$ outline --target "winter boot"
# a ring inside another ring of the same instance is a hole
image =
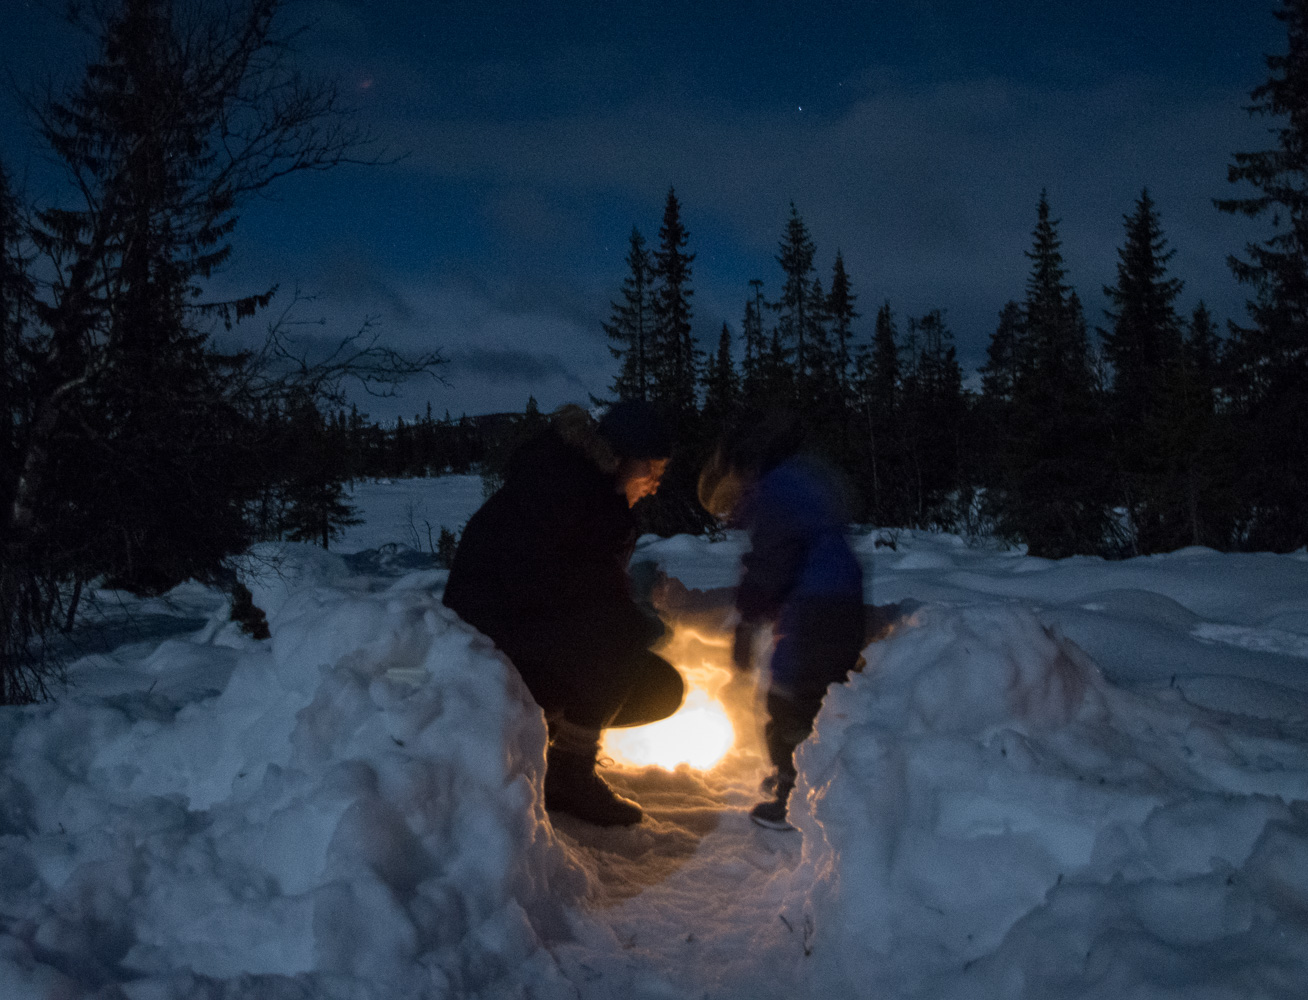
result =
[[[787,821],[787,811],[788,799],[794,784],[794,776],[783,773],[771,776],[763,781],[763,789],[765,793],[771,793],[773,797],[754,806],[750,813],[751,820],[761,826],[776,830],[790,830],[794,829]]]
[[[547,753],[547,766],[544,784],[546,809],[565,813],[598,826],[629,826],[641,822],[643,813],[637,804],[615,793],[595,772],[599,744],[599,730],[582,727],[560,719],[550,721],[551,740]]]

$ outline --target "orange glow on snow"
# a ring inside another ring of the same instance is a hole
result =
[[[660,652],[677,667],[686,682],[687,695],[680,709],[671,717],[645,726],[604,730],[601,752],[625,766],[657,766],[673,771],[682,763],[699,770],[712,769],[735,744],[735,730],[726,708],[716,695],[732,677],[731,669],[713,661],[728,657],[729,652],[722,640],[705,637],[689,629],[676,629],[671,644]]]

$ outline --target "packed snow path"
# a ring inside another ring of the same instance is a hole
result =
[[[1199,549],[1118,564],[1083,558],[1051,563],[945,536],[873,532],[857,540],[875,602],[924,602],[891,638],[868,649],[868,669],[830,692],[813,738],[801,747],[791,834],[757,829],[745,818],[764,768],[748,724],[737,752],[711,772],[611,769],[612,779],[648,807],[648,820],[632,830],[602,831],[545,814],[539,798],[545,728],[504,659],[438,603],[444,576],[410,549],[377,546],[413,519],[415,496],[432,522],[456,528],[480,500],[470,479],[453,479],[373,491],[378,510],[342,558],[299,545],[252,561],[258,601],[271,612],[274,640],[256,644],[226,623],[223,598],[196,586],[135,605],[103,593],[64,692],[54,704],[0,711],[0,997],[623,997],[1304,997],[1308,983],[1308,558],[1293,556],[1225,556]],[[742,542],[678,538],[645,541],[639,551],[694,588],[733,583]],[[752,688],[740,681],[727,693],[738,720],[748,721]]]

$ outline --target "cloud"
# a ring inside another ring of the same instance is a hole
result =
[[[595,219],[585,220],[586,205],[644,204],[644,217],[635,220],[651,239],[667,184],[676,184],[696,250],[705,234],[726,244],[772,285],[779,277],[772,257],[792,197],[814,233],[825,268],[839,246],[859,288],[875,297],[907,301],[913,309],[939,304],[988,325],[1004,300],[1022,293],[1037,195],[1048,185],[1074,280],[1094,310],[1101,285],[1112,281],[1122,218],[1143,186],[1151,187],[1177,255],[1172,268],[1195,292],[1231,305],[1240,299],[1223,259],[1246,240],[1247,227],[1213,210],[1210,197],[1221,194],[1231,149],[1254,148],[1266,141],[1240,110],[1246,95],[1231,89],[1205,92],[1163,78],[1121,75],[1084,86],[1044,89],[992,77],[914,85],[873,70],[849,86],[861,95],[839,111],[818,115],[736,110],[706,99],[671,105],[652,92],[608,112],[592,111],[538,121],[455,120],[430,123],[433,140],[418,146],[408,167],[442,183],[476,182],[509,193],[541,231],[558,227],[560,252],[593,235]],[[695,280],[715,281],[702,254]],[[508,227],[519,215],[492,211]],[[551,205],[564,219],[538,208]]]
[[[464,373],[478,377],[491,385],[501,385],[517,383],[535,383],[553,378],[560,378],[584,391],[588,389],[587,384],[575,376],[557,355],[536,353],[516,348],[490,348],[473,346],[457,348],[450,352],[449,377],[455,378]]]
[[[843,79],[841,103],[743,106],[689,85],[675,74],[614,83],[619,71],[572,48],[555,61],[525,66],[509,58],[433,71],[412,53],[379,68],[369,118],[413,155],[387,172],[384,188],[371,178],[352,197],[373,204],[354,249],[324,253],[306,242],[308,286],[323,288],[341,317],[381,313],[386,334],[402,344],[442,344],[466,363],[451,372],[475,412],[474,392],[513,389],[539,376],[565,392],[603,390],[613,366],[600,325],[623,280],[627,232],[635,222],[653,245],[668,184],[677,186],[694,253],[695,333],[710,347],[724,319],[737,329],[750,277],[764,278],[766,294],[775,295],[780,279],[775,252],[792,198],[810,227],[824,281],[839,247],[860,298],[863,335],[879,302],[889,299],[901,318],[944,307],[966,365],[978,364],[1002,303],[1023,294],[1036,198],[1048,186],[1070,273],[1093,323],[1102,322],[1102,286],[1113,282],[1123,216],[1148,184],[1173,249],[1172,274],[1186,281],[1183,310],[1203,295],[1220,316],[1238,315],[1244,296],[1226,269],[1225,257],[1254,235],[1250,223],[1217,214],[1209,199],[1222,194],[1231,150],[1261,147],[1267,138],[1242,112],[1246,93],[1152,75],[1074,67],[1054,86],[991,73],[926,80],[875,64]],[[383,265],[375,247],[399,247],[427,255],[422,266],[393,251]],[[531,103],[536,84],[554,96]],[[1049,52],[1056,63],[1076,53]]]

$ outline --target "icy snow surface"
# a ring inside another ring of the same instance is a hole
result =
[[[423,560],[405,533],[415,496],[431,523],[458,527],[480,501],[479,480],[454,478],[368,484],[354,495],[369,517],[331,554],[307,546],[261,547],[243,567],[258,602],[271,613],[273,640],[255,643],[234,630],[222,596],[191,584],[156,602],[103,593],[87,616],[69,686],[53,704],[0,711],[0,997],[250,998],[561,997],[1305,997],[1308,987],[1308,562],[1300,556],[1223,555],[1200,549],[1118,563],[1080,558],[1051,562],[942,535],[870,532],[854,540],[867,572],[868,602],[900,608],[891,636],[868,647],[866,670],[830,690],[813,737],[800,748],[792,833],[757,829],[745,817],[763,774],[756,685],[738,676],[721,693],[737,727],[738,747],[710,773],[612,767],[604,773],[645,805],[648,819],[633,830],[599,830],[542,810],[544,723],[507,661],[439,604],[445,574]],[[744,540],[643,539],[639,551],[694,589],[733,584]],[[725,666],[725,634],[703,621],[684,621],[666,655],[684,666]]]

